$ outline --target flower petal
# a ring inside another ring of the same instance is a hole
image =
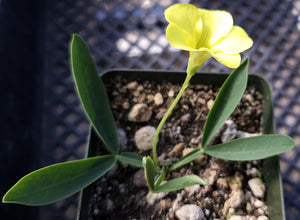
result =
[[[219,53],[213,53],[212,55],[217,61],[230,68],[237,68],[240,64],[241,60],[241,56],[238,54],[228,54],[221,52],[217,52]]]
[[[231,31],[226,37],[215,44],[212,48],[213,51],[222,51],[229,54],[235,54],[240,53],[248,49],[253,45],[253,41],[252,40],[244,30],[244,29],[238,26],[233,26],[232,30]]]
[[[193,44],[192,36],[184,30],[178,27],[178,25],[171,23],[173,24],[169,24],[166,30],[166,37],[168,41],[172,46],[180,49],[189,51],[194,50],[196,50],[192,47],[194,47],[194,42]]]
[[[195,50],[199,38],[200,38],[202,31],[202,27],[201,14],[198,9],[194,6],[190,4],[176,4],[172,6],[171,6],[165,10],[165,16],[167,21],[171,24],[176,24],[178,30],[182,29],[181,30],[180,34],[184,33],[188,36],[188,41],[189,41],[188,45],[193,47]]]
[[[200,40],[198,43],[198,48],[203,47],[211,48],[211,46],[215,44],[219,39],[224,37],[225,36],[231,31],[233,24],[233,19],[230,13],[229,13],[225,11],[216,10],[198,9],[201,13],[202,21],[202,35]]]

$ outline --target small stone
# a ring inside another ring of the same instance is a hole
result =
[[[172,150],[167,154],[170,156],[178,156],[180,157],[182,150],[183,149],[185,144],[183,143],[179,143],[177,144],[176,144]]]
[[[256,199],[254,202],[254,204],[253,204],[255,208],[262,208],[264,206],[264,202],[263,202],[260,200]]]
[[[153,140],[156,132],[156,130],[154,127],[150,126],[145,126],[136,131],[134,138],[135,142],[135,143],[139,150],[146,151],[152,149]]]
[[[269,220],[269,218],[267,216],[263,215],[260,216],[256,219],[259,220]]]
[[[127,89],[132,90],[133,90],[137,89],[138,85],[138,82],[136,81],[132,81],[134,82],[131,82],[126,85]]]
[[[248,184],[254,196],[258,197],[259,198],[263,198],[265,193],[265,186],[263,182],[262,183],[261,179],[257,178],[253,178],[248,181]]]
[[[263,209],[262,208],[258,208],[257,211],[258,215],[264,215],[265,213]]]
[[[259,172],[258,172],[257,168],[253,167],[252,169],[251,167],[250,173],[252,177],[257,177]]]
[[[257,220],[255,216],[253,216],[247,215],[246,218],[246,220]]]
[[[229,182],[229,185],[232,190],[238,190],[242,188],[242,181],[243,177],[241,176],[240,176],[237,172],[233,178],[232,176]]]
[[[180,120],[183,122],[188,122],[190,119],[190,113],[188,113],[186,114],[182,116],[181,116]]]
[[[223,213],[226,215],[228,212],[229,208],[237,208],[241,206],[244,202],[245,201],[244,194],[242,190],[235,190],[231,192],[230,197],[226,200],[224,204]]]
[[[190,110],[189,109],[189,106],[187,105],[182,105],[182,108],[186,111]]]
[[[168,97],[172,97],[170,98],[174,97],[175,92],[173,91],[175,90],[170,90],[168,93]]]
[[[173,212],[178,209],[179,209],[179,202],[183,201],[182,200],[182,195],[179,193],[177,193],[177,197],[176,198],[173,202],[172,208],[171,209]]]
[[[150,102],[154,101],[154,96],[151,94],[146,97],[149,103],[152,103]]]
[[[157,207],[159,210],[163,210],[168,209],[172,207],[172,202],[166,199],[161,200],[157,205]]]
[[[218,187],[219,188],[223,190],[224,190],[228,188],[228,183],[226,179],[224,178],[218,178],[216,182],[216,183]]]
[[[196,193],[198,193],[200,190],[200,185],[198,184],[190,186],[184,188],[184,191],[187,192],[189,197],[190,197]]]
[[[93,213],[96,217],[99,213],[100,212],[99,209],[95,208],[93,212]]]
[[[204,179],[207,183],[209,185],[213,185],[216,180],[218,176],[217,175],[217,171],[213,169],[209,168],[207,169],[206,169],[203,175],[204,175]]]
[[[227,120],[225,123],[226,128],[225,129],[222,134],[221,139],[222,142],[225,143],[234,139],[235,139],[235,138],[237,134],[237,130],[235,125],[233,121],[231,120]]]
[[[252,164],[248,162],[247,164],[246,162],[246,167],[247,169],[251,169],[252,168]]]
[[[144,103],[146,99],[146,94],[143,93],[141,94],[137,97],[137,103]]]
[[[262,206],[264,207],[260,207],[264,210],[266,216],[267,215],[269,214],[268,206],[266,205]]]
[[[200,190],[201,195],[206,196],[207,196],[213,191],[212,186],[208,185],[203,186],[205,187],[202,186]]]
[[[164,101],[163,97],[161,93],[156,93],[154,97],[154,102],[156,106],[158,106],[162,105]]]
[[[125,184],[119,184],[118,187],[121,194],[123,194],[127,191],[126,190]]]
[[[176,217],[180,220],[203,220],[204,218],[204,214],[202,210],[199,206],[192,204],[187,204],[189,205],[185,205],[178,209],[175,213]]]
[[[207,208],[212,209],[214,204],[214,200],[211,198],[208,197],[204,198],[202,202],[202,206],[203,208]]]
[[[246,204],[246,210],[249,214],[250,213],[254,210],[253,209],[252,205],[248,202]]]
[[[236,134],[236,137],[239,138],[243,138],[252,137],[260,135],[259,133],[252,133],[241,131],[238,130]]]
[[[199,138],[192,138],[190,142],[190,145],[199,145],[201,141]]]
[[[199,104],[204,105],[206,103],[205,99],[204,99],[200,97],[198,99],[198,103],[201,103]]]
[[[242,216],[238,215],[233,215],[235,216],[232,216],[228,219],[231,220],[242,220],[246,219]]]
[[[206,217],[208,217],[210,216],[210,210],[209,209],[205,209],[205,212],[204,210]]]
[[[229,208],[228,211],[227,215],[231,215],[235,213],[235,209],[233,208]]]
[[[210,167],[213,169],[217,170],[221,170],[225,168],[226,164],[227,163],[223,162],[225,161],[218,158],[212,158],[208,161],[210,162]]]
[[[152,111],[148,109],[148,107],[145,103],[141,103],[139,104],[135,104],[132,108],[128,115],[128,119],[131,121],[138,122],[145,122],[149,121],[152,115]]]
[[[157,193],[153,193],[149,192],[146,197],[146,200],[149,205],[154,205],[154,204],[156,201],[161,199],[167,195],[168,193],[163,192]]]
[[[137,88],[137,91],[141,91],[140,92],[144,90],[144,87],[141,85],[140,84]]]
[[[109,211],[111,211],[113,207],[113,202],[109,199],[108,198],[105,202],[106,206],[106,210]]]
[[[126,132],[121,128],[117,128],[117,132],[120,144],[123,150],[126,150],[127,146],[127,142],[128,142],[126,135]]]
[[[207,107],[210,111],[214,103],[214,100],[209,100],[207,103]]]
[[[245,196],[246,201],[251,202],[253,198],[252,193],[250,191],[246,191]],[[254,200],[253,201],[254,203]]]
[[[245,97],[248,102],[253,106],[255,105],[255,101],[252,95],[250,94],[246,94]]]
[[[130,108],[130,103],[128,101],[124,101],[122,105],[123,109],[127,110],[128,109]]]
[[[144,169],[141,169],[139,170],[135,173],[133,177],[133,181],[134,185],[137,185],[135,186],[139,187],[147,186],[147,183],[145,178]]]

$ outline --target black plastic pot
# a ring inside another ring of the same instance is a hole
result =
[[[277,156],[263,160],[263,176],[267,187],[266,198],[270,213],[270,219],[280,220],[285,219],[283,194],[279,166],[279,160]],[[163,71],[116,70],[106,72],[101,76],[105,83],[108,79],[120,74],[124,78],[131,80],[145,80],[162,82],[162,81],[181,84],[185,78],[185,72]],[[248,86],[254,87],[257,91],[261,93],[263,97],[263,111],[261,123],[262,132],[265,134],[271,134],[275,132],[274,120],[273,117],[272,94],[268,83],[262,78],[256,75],[249,75]],[[198,73],[191,79],[191,84],[215,85],[220,87],[229,74],[209,73]],[[93,184],[81,191],[81,199],[78,214],[78,220],[84,220],[88,219],[89,204],[92,193]],[[88,157],[95,156],[95,143],[98,138],[92,131],[91,133],[88,145]]]

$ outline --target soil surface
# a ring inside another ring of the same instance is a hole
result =
[[[142,169],[130,167],[125,164],[119,163],[106,175],[94,183],[94,188],[89,209],[90,219],[178,219],[176,211],[186,204],[194,204],[200,207],[204,215],[204,219],[228,219],[232,216],[247,216],[247,219],[255,219],[259,216],[268,216],[268,211],[264,201],[264,197],[256,198],[249,186],[249,180],[257,178],[264,179],[261,175],[261,161],[243,162],[232,162],[201,155],[199,159],[171,173],[166,179],[170,179],[190,174],[196,174],[208,182],[208,186],[201,186],[189,187],[185,189],[160,195],[161,198],[151,200]],[[134,138],[135,132],[142,127],[150,125],[156,127],[160,120],[179,90],[181,85],[177,85],[148,82],[130,82],[118,76],[108,84],[107,89],[117,126],[126,137],[122,137],[122,151],[134,151],[144,155],[151,155],[151,150],[142,152],[137,149]],[[201,147],[201,136],[205,120],[212,103],[219,89],[211,86],[190,85],[164,126],[160,135],[158,145],[158,155],[161,161],[176,161],[182,156],[184,149]],[[237,130],[252,133],[259,133],[260,121],[262,109],[262,96],[250,88],[246,92],[241,102],[230,118],[234,123]],[[128,114],[136,103],[145,103],[148,110],[152,112],[150,120],[145,122],[134,122],[128,120]],[[220,143],[224,127],[210,144]],[[242,189],[241,198],[235,198],[233,194]],[[237,204],[229,204],[239,199],[242,200]],[[176,145],[180,147],[176,152],[172,151]],[[259,201],[260,206],[254,205],[255,201]],[[104,154],[100,148],[98,154]]]

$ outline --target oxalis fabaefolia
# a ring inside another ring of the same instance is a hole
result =
[[[258,160],[282,153],[292,149],[296,143],[288,136],[272,134],[238,139],[229,142],[207,147],[210,141],[234,110],[243,95],[246,88],[248,76],[248,59],[241,63],[240,53],[250,48],[253,43],[251,39],[241,27],[233,25],[233,19],[229,12],[214,10],[200,9],[190,4],[176,4],[165,10],[165,16],[169,24],[166,31],[166,38],[172,46],[189,52],[189,56],[186,73],[186,78],[177,96],[158,125],[153,143],[152,156],[143,157],[133,152],[120,152],[117,130],[104,84],[99,76],[94,62],[88,48],[79,35],[73,35],[71,46],[71,64],[73,76],[79,97],[84,110],[94,130],[102,141],[108,154],[100,156],[56,164],[37,170],[20,179],[3,197],[3,202],[30,205],[45,205],[65,198],[81,190],[108,172],[119,161],[138,167],[143,167],[150,192],[165,192],[177,190],[196,184],[206,185],[205,181],[196,175],[188,175],[167,181],[165,177],[171,172],[192,161],[200,155],[204,154],[228,160],[241,161]],[[211,57],[227,67],[236,69],[228,77],[222,86],[207,117],[203,131],[201,143],[202,147],[191,152],[172,164],[160,164],[157,158],[157,145],[159,134],[165,122],[182,95],[196,71]]]

